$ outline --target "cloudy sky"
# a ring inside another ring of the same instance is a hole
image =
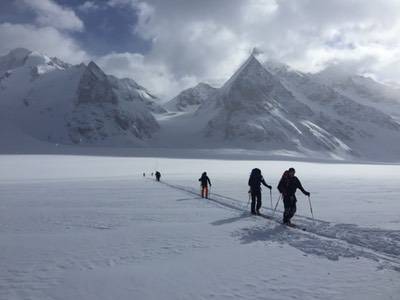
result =
[[[202,81],[217,84],[226,79],[247,57],[255,46],[259,51],[261,60],[271,59],[279,60],[303,71],[315,72],[331,64],[336,64],[352,70],[373,75],[379,80],[400,82],[400,0],[201,0],[107,0],[89,1],[67,0],[0,0],[0,55],[16,47],[25,47],[52,56],[57,56],[70,63],[94,60],[107,72],[122,77],[131,77],[150,90],[164,98],[171,97],[180,90]]]

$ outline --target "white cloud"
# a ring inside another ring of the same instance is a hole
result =
[[[53,28],[49,27],[38,27],[30,25],[4,23],[0,25],[0,41],[7,41],[0,43],[0,53],[4,54],[13,49],[19,47],[23,47],[32,50],[38,51],[50,56],[56,56],[70,63],[79,63],[88,60],[88,54],[80,48],[73,39]]]
[[[108,6],[112,7],[125,6],[130,6],[134,7],[139,0],[109,0],[106,2]]]
[[[78,9],[81,11],[86,12],[100,9],[102,7],[98,5],[98,4],[93,1],[85,1],[84,3],[78,6]]]
[[[165,99],[173,95],[182,89],[182,87],[186,87],[194,85],[196,82],[195,78],[188,77],[175,78],[172,73],[168,71],[167,67],[161,63],[152,63],[151,61],[147,61],[143,55],[131,53],[112,53],[98,59],[96,62],[108,73],[121,78],[126,77],[132,78],[151,92],[156,94]]]
[[[171,22],[166,18],[154,20],[158,8],[146,2],[133,0],[112,0],[108,3],[115,6],[128,5],[133,7],[139,19],[135,29],[136,33],[147,39],[152,40],[153,44],[152,50],[148,53],[142,59],[138,60],[136,54],[131,53],[117,54],[112,54],[98,60],[99,64],[108,72],[118,76],[128,76],[136,80],[155,93],[164,98],[171,98],[183,89],[191,86],[200,81],[205,81],[213,84],[222,83],[220,79],[229,76],[233,69],[237,67],[250,53],[249,49],[253,49],[244,41],[240,41],[237,36],[226,26],[222,26],[210,18],[207,22],[197,18],[192,21],[184,13],[181,17],[188,22]],[[231,45],[237,43],[237,47],[229,47],[221,51],[225,45]],[[125,63],[119,63],[123,57]]]
[[[22,5],[29,8],[35,12],[36,16],[35,24],[42,26],[48,26],[62,30],[81,31],[84,29],[84,24],[75,13],[72,9],[65,7],[61,6],[53,1],[51,0],[19,0]]]
[[[256,47],[261,59],[273,59],[285,62],[304,71],[317,71],[330,64],[342,62],[361,72],[372,74],[380,80],[400,81],[400,72],[397,67],[400,63],[400,1],[396,0],[377,1],[349,0],[218,0],[186,1],[176,0],[109,0],[100,5],[94,1],[85,1],[78,9],[88,11],[106,5],[117,8],[132,8],[133,20],[138,19],[133,32],[152,43],[151,50],[144,55],[132,53],[112,53],[98,59],[99,64],[107,71],[118,76],[131,77],[152,91],[162,96],[171,97],[183,89],[200,81],[213,82],[221,82],[227,79]],[[8,41],[0,46],[0,52],[18,46],[22,46],[58,56],[70,62],[79,62],[89,57],[67,32],[83,30],[84,24],[71,9],[61,6],[50,0],[18,0],[37,14],[36,25],[4,24],[0,25],[0,39]]]
[[[139,19],[135,29],[135,33],[152,42],[152,48],[139,65],[144,69],[157,70],[157,66],[162,66],[165,82],[159,86],[156,80],[153,85],[147,88],[161,90],[169,85],[164,83],[170,80],[170,86],[183,87],[185,77],[200,81],[228,77],[255,47],[262,53],[261,57],[275,59],[288,63],[305,71],[316,71],[334,62],[347,62],[352,61],[359,71],[374,73],[379,79],[394,79],[400,82],[400,77],[390,78],[390,76],[400,76],[400,72],[394,69],[400,64],[398,59],[400,46],[400,0],[387,0],[383,1],[345,0],[220,0],[187,1],[170,0],[110,0],[109,4],[114,6],[129,5]],[[131,68],[137,68],[136,64],[130,64]],[[141,75],[138,71],[136,79],[140,79]]]

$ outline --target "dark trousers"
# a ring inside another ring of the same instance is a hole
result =
[[[207,185],[205,186],[201,186],[201,197],[204,198],[208,198],[208,187]]]
[[[297,200],[294,194],[290,196],[284,196],[283,199],[284,206],[283,221],[285,223],[290,221],[290,220],[294,215],[296,211],[296,204]]]
[[[251,212],[254,213],[260,209],[262,204],[261,195],[261,190],[257,191],[251,191]]]

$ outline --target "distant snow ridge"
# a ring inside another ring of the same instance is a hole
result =
[[[196,124],[195,131],[186,130],[180,138],[187,145],[194,135],[199,147],[255,149],[275,152],[286,151],[298,156],[313,157],[328,157],[336,159],[360,158],[376,160],[383,159],[400,159],[400,125],[392,116],[373,106],[361,103],[317,79],[312,75],[302,73],[282,64],[271,62],[262,65],[252,54],[224,85],[208,96],[207,101],[199,101],[189,93],[185,103],[200,103],[199,109],[170,119],[165,123],[172,128],[179,128],[168,124],[173,122],[185,124]],[[169,103],[177,104],[177,97]],[[200,134],[205,139],[199,139]],[[197,144],[193,140],[192,145]]]
[[[152,133],[158,128],[158,124],[147,108],[148,102],[144,102],[146,99],[139,93],[145,89],[138,87],[132,94],[132,86],[126,84],[126,80],[122,82],[117,78],[108,76],[94,63],[90,62],[84,70],[79,82],[77,92],[77,104],[74,108],[73,112],[68,119],[67,126],[71,128],[70,133],[70,137],[73,142],[78,143],[82,138],[86,141],[100,141],[109,138],[117,138],[122,141],[116,141],[118,145],[124,142],[134,141],[134,138],[142,139],[151,137]]]
[[[314,79],[332,88],[337,92],[352,99],[358,103],[370,106],[382,111],[390,115],[398,121],[400,121],[400,88],[398,87],[380,83],[370,78],[358,75],[338,67],[331,66],[314,75]]]
[[[108,78],[112,85],[114,90],[124,99],[127,101],[139,101],[143,103],[150,111],[156,114],[159,114],[167,112],[167,110],[157,103],[159,100],[156,96],[152,95],[148,90],[138,84],[133,80],[129,78],[125,78],[121,79],[115,77],[111,75],[108,75]]]
[[[183,91],[162,107],[154,95],[131,79],[121,79],[105,74],[94,62],[74,66],[27,49],[17,48],[0,58],[0,146],[16,144],[16,148],[34,148],[33,143],[40,141],[41,145],[58,144],[73,144],[119,146],[150,146],[154,147],[216,149],[220,151],[243,149],[260,150],[268,156],[275,155],[308,158],[331,158],[341,160],[350,159],[400,161],[400,89],[346,71],[329,68],[317,74],[310,74],[299,72],[284,64],[270,61],[262,64],[252,54],[221,88],[216,88],[204,83]]]
[[[140,145],[145,140],[150,138],[160,127],[151,112],[158,113],[166,111],[154,101],[158,99],[153,96],[145,89],[130,79],[119,79],[115,77],[106,75],[94,62],[90,62],[87,66],[83,64],[75,66],[67,64],[56,58],[50,58],[44,55],[24,49],[15,49],[8,54],[0,58],[0,100],[2,124],[11,130],[15,130],[15,134],[28,135],[40,140],[54,143],[77,144],[126,145]]]
[[[193,110],[199,107],[199,105],[203,103],[213,95],[217,90],[217,89],[205,83],[200,83],[192,88],[187,89],[183,91],[178,95],[167,103],[165,106],[168,110],[175,111],[186,111]]]

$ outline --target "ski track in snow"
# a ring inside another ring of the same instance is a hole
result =
[[[278,210],[273,220],[248,215],[247,199],[237,200],[238,191],[233,191],[233,197],[228,197],[222,185],[220,193],[211,192],[211,202],[200,199],[198,190],[192,187],[185,178],[194,176],[184,168],[193,169],[194,162],[180,161],[179,173],[172,176],[163,184],[137,177],[138,169],[142,170],[151,160],[84,157],[5,157],[1,160],[3,173],[0,183],[0,300],[58,300],[81,299],[89,300],[112,299],[327,299],[331,300],[354,299],[395,299],[398,294],[400,230],[366,228],[350,224],[337,224],[308,218],[297,214],[294,221],[309,231],[287,228],[277,223],[282,212]],[[228,162],[223,165],[230,175],[219,174],[223,179],[221,184],[230,187],[234,178],[243,171],[232,174]],[[177,160],[160,160],[161,171],[168,162],[176,167]],[[217,164],[214,170],[221,169]],[[207,161],[201,161],[203,167]],[[396,207],[389,203],[387,207]]]
[[[390,268],[400,272],[400,231],[394,230],[389,230],[365,228],[352,224],[334,224],[317,219],[313,220],[307,217],[296,215],[295,218],[299,228],[288,228],[280,223],[280,216],[283,212],[277,210],[274,217],[262,215],[257,217],[273,221],[266,225],[248,228],[236,233],[243,243],[248,243],[256,241],[270,241],[286,243],[308,254],[314,254],[319,256],[323,256],[331,260],[337,260],[341,257],[357,258],[362,257],[373,260],[379,263],[382,268]],[[242,205],[240,200],[214,193],[207,199],[221,206],[241,212],[239,216],[218,222],[216,225],[221,225],[225,223],[233,222],[241,218],[252,217],[248,212],[249,208]],[[195,189],[188,187],[161,182],[169,187],[195,195],[199,195]],[[271,212],[273,211],[269,208],[262,207]],[[306,231],[301,230],[306,227]]]

